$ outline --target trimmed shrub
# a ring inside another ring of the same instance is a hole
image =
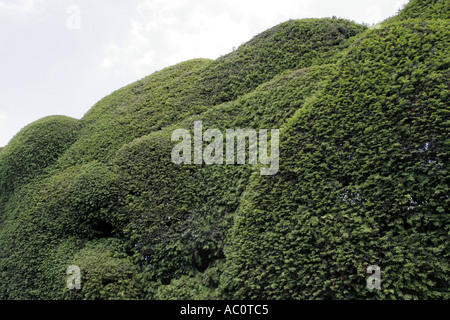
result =
[[[233,100],[243,94],[251,92],[259,85],[270,80],[276,75],[286,70],[301,69],[316,65],[336,62],[341,52],[354,40],[351,38],[364,31],[367,27],[342,19],[313,19],[291,20],[270,29],[260,34],[247,43],[241,46],[235,51],[214,61],[206,68],[204,76],[204,92],[211,100],[211,104],[216,104]]]
[[[448,299],[448,267],[449,201],[448,174],[449,28],[444,1],[412,1],[394,23],[385,22],[380,29],[371,29],[340,19],[310,19],[289,21],[260,34],[234,52],[215,60],[195,59],[165,69],[129,85],[100,100],[81,120],[50,116],[25,127],[0,154],[0,299],[425,299]],[[175,165],[171,159],[173,130],[185,128],[192,132],[195,120],[202,120],[204,130],[211,129],[275,129],[281,128],[280,170],[276,176],[260,176],[259,165]],[[366,288],[367,267],[375,263],[382,268],[382,289],[373,292]],[[81,267],[82,290],[73,291],[66,288],[68,265]]]
[[[280,174],[269,177],[254,176],[242,199],[235,221],[232,244],[227,251],[227,266],[221,284],[226,296],[241,299],[347,299],[362,298],[393,299],[448,299],[449,246],[448,241],[449,224],[448,173],[448,86],[449,66],[446,61],[448,54],[448,23],[411,20],[366,33],[337,65],[337,70],[324,92],[298,111],[283,129],[281,148]],[[366,267],[377,264],[382,270],[382,290],[369,291],[366,287]]]
[[[139,280],[138,273],[138,268],[133,263],[126,252],[126,246],[119,239],[106,238],[86,243],[85,247],[81,250],[73,257],[72,264],[80,268],[81,273],[79,290],[70,290],[66,287],[63,291],[63,295],[65,299],[76,300],[133,300],[141,298],[142,290],[142,285]]]
[[[0,210],[4,203],[12,193],[40,174],[60,157],[62,153],[74,143],[78,137],[80,128],[80,124],[78,120],[72,118],[61,116],[51,116],[39,120],[27,126],[18,133],[2,151],[0,154]]]

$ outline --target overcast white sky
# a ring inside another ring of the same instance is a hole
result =
[[[258,0],[0,0],[0,147],[5,145],[24,126],[45,116],[57,114],[80,118],[98,101],[115,90],[164,68],[192,58],[215,58],[228,53],[261,32],[277,24],[290,19],[331,17],[336,16],[371,25],[379,22],[397,13],[409,0],[278,0],[274,1]]]

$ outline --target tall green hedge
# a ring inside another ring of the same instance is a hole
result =
[[[241,46],[235,51],[212,62],[205,70],[203,83],[204,92],[210,97],[212,104],[235,100],[238,96],[252,91],[259,85],[268,81],[285,70],[300,69],[316,65],[336,62],[341,52],[352,42],[352,38],[366,29],[366,27],[346,20],[332,18],[334,19],[313,19],[291,20],[281,24],[260,34],[247,43]]]
[[[2,207],[2,203],[15,191],[41,173],[52,164],[77,140],[80,128],[79,120],[61,116],[51,116],[39,120],[27,126],[18,133],[2,151],[0,154],[0,208]]]
[[[210,109],[200,116],[189,118],[177,125],[137,139],[121,148],[117,153],[113,163],[116,176],[120,177],[121,202],[119,210],[126,236],[131,238],[142,261],[148,267],[144,270],[156,280],[166,284],[173,279],[183,275],[190,275],[205,271],[208,267],[225,258],[224,249],[233,220],[233,214],[239,206],[242,193],[246,189],[252,169],[249,165],[238,166],[228,165],[207,166],[187,165],[180,166],[172,163],[171,151],[177,142],[171,142],[171,134],[174,129],[182,127],[192,131],[194,120],[201,120],[206,128],[217,128],[222,130],[245,125],[256,128],[277,128],[301,106],[307,96],[321,88],[323,78],[332,71],[331,65],[288,72],[275,78],[252,93],[245,95],[233,102],[220,105]]]
[[[386,20],[380,29],[372,29],[341,19],[309,19],[288,21],[260,34],[231,53],[216,60],[195,59],[165,69],[129,85],[100,100],[80,121],[65,117],[47,117],[26,127],[0,152],[0,299],[253,299],[350,298],[367,299],[448,298],[448,168],[449,28],[444,1],[412,1],[393,24]],[[192,132],[194,121],[201,121],[204,129],[281,129],[281,168],[276,176],[260,176],[258,165],[175,165],[171,160],[171,150],[177,142],[170,141],[173,130],[183,128]],[[375,263],[382,268],[382,290],[373,292],[365,288],[366,268]],[[81,290],[66,289],[67,267],[74,264],[81,268]]]
[[[221,284],[226,295],[235,298],[268,299],[351,299],[355,298],[410,299],[449,298],[449,193],[448,180],[449,138],[448,87],[449,71],[448,22],[426,22],[418,20],[409,20],[366,33],[337,65],[337,69],[324,91],[298,111],[283,129],[281,147],[280,174],[270,177],[254,176],[243,198],[235,220],[232,243],[227,252],[227,267]],[[372,292],[366,288],[366,267],[377,264],[382,270],[382,290]]]

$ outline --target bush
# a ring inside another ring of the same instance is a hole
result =
[[[76,300],[133,300],[141,298],[142,288],[138,275],[138,269],[132,262],[126,252],[124,244],[119,240],[106,238],[87,243],[85,247],[76,254],[72,261],[71,265],[79,266],[81,273],[80,283],[81,289],[75,290],[64,289],[63,294],[65,299]]]
[[[449,211],[447,161],[449,154],[448,147],[447,112],[449,64],[445,61],[448,50],[448,23],[410,20],[366,33],[337,65],[337,70],[326,89],[297,112],[284,128],[282,135],[280,174],[266,178],[255,174],[243,197],[235,221],[232,244],[227,251],[227,267],[221,282],[225,294],[238,299],[346,299],[363,298],[394,299],[448,299],[448,253]],[[382,290],[374,292],[366,289],[366,267],[378,264],[382,270]]]
[[[339,298],[344,299],[448,299],[448,157],[448,86],[449,72],[447,15],[436,9],[444,2],[412,1],[404,13],[431,11],[424,16],[443,20],[402,19],[373,30],[342,19],[310,19],[289,21],[260,34],[237,50],[216,60],[195,59],[164,69],[119,90],[98,102],[80,121],[65,117],[47,117],[24,128],[0,153],[0,299],[6,299],[309,299]],[[173,129],[192,129],[195,120],[202,120],[204,129],[281,129],[281,168],[276,176],[260,176],[258,165],[174,165],[171,159]],[[377,263],[382,269],[382,290],[373,292],[365,288],[366,267]],[[67,266],[79,265],[82,273],[82,290],[66,290]]]
[[[0,154],[0,210],[9,196],[16,190],[25,185],[40,174],[57,160],[65,150],[71,146],[77,139],[80,128],[80,124],[78,120],[67,117],[59,116],[51,116],[39,120],[27,126],[18,133],[2,151]]]

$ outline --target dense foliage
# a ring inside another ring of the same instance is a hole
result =
[[[272,177],[253,176],[236,215],[229,255],[225,289],[234,298],[358,298],[365,297],[388,298],[449,298],[448,278],[449,256],[449,175],[446,166],[449,158],[448,111],[448,50],[444,46],[449,27],[449,23],[410,21],[367,33],[338,64],[338,69],[321,95],[294,115],[283,129],[280,174]],[[376,264],[383,270],[383,290],[373,293],[365,288],[366,267]]]
[[[448,1],[412,0],[399,15],[372,29],[341,19],[309,19],[288,21],[261,34],[229,54],[214,61],[201,59],[184,62],[153,74],[123,88],[102,99],[80,120],[63,117],[48,117],[27,126],[5,147],[0,149],[0,299],[396,299],[449,299],[449,290],[449,122],[449,83],[450,79]],[[175,165],[171,159],[171,150],[178,142],[170,140],[173,130],[182,128],[193,132],[194,121],[202,121],[204,129],[280,129],[280,169],[276,176],[260,176],[259,165]],[[367,266],[380,265],[382,272],[382,290],[366,289]],[[81,290],[68,290],[66,269],[73,264],[81,269]]]
[[[386,22],[394,22],[414,18],[419,18],[423,20],[430,19],[450,19],[450,2],[446,0],[410,0],[410,1],[399,13],[399,14],[387,20]]]

